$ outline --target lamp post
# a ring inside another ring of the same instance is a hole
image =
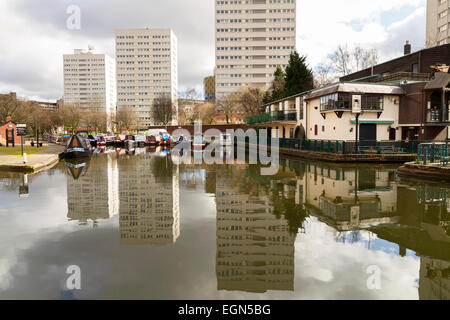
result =
[[[355,153],[358,154],[359,152],[359,121],[360,113],[356,113],[355,115],[356,121],[356,130],[355,147]]]
[[[353,95],[352,98],[352,112],[355,116],[356,122],[356,127],[355,152],[357,155],[359,152],[359,119],[362,112],[361,103],[361,96],[359,95]]]

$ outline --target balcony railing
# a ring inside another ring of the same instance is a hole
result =
[[[321,105],[320,110],[321,112],[332,111],[350,111],[351,109],[352,108],[348,106],[344,106],[328,105]]]
[[[446,108],[444,110],[440,109],[431,109],[427,110],[427,115],[426,120],[427,118],[427,123],[439,123],[450,122],[450,109]]]
[[[252,124],[263,123],[274,122],[281,121],[279,122],[290,121],[296,121],[297,119],[297,113],[295,112],[286,113],[283,111],[277,111],[275,112],[267,113],[256,116],[248,117],[247,120],[247,124],[251,125]]]
[[[353,109],[349,106],[345,106],[329,105],[321,105],[320,110],[321,112],[334,111],[350,111]],[[364,111],[371,111],[380,112],[384,110],[384,108],[381,104],[381,106],[375,105],[371,105],[373,106],[363,106],[362,109]]]

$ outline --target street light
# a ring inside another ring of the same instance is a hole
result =
[[[359,152],[359,118],[362,113],[361,102],[361,95],[353,95],[352,98],[352,112],[355,116],[356,122],[356,130],[355,149],[355,153],[358,154]]]

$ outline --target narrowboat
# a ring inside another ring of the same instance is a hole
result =
[[[125,148],[130,149],[135,147],[136,141],[136,137],[133,135],[126,135],[124,140]]]
[[[98,139],[97,137],[92,135],[88,135],[88,138],[92,147],[95,148],[97,147]]]
[[[157,144],[157,140],[155,136],[153,135],[147,135],[146,139],[146,143],[144,143],[148,146],[156,146]]]
[[[148,140],[150,136],[151,141],[155,140],[155,145],[160,145],[161,143],[162,137],[160,133],[160,129],[151,129],[146,132],[147,137],[147,141]]]
[[[171,145],[172,141],[172,138],[168,132],[164,129],[162,129],[161,131],[160,129],[161,140],[161,144],[164,145]]]
[[[116,137],[113,132],[108,132],[105,136],[105,138],[107,145],[110,145],[114,144]]]
[[[137,146],[141,147],[145,146],[146,141],[146,137],[145,133],[142,132],[138,133],[135,137],[135,141],[137,145]]]
[[[102,135],[98,135],[97,138],[97,147],[106,147],[106,140],[104,136]]]
[[[79,132],[75,135],[72,135],[68,140],[66,149],[62,156],[65,158],[75,158],[90,157],[92,154],[92,147],[90,142],[88,138],[88,132]]]

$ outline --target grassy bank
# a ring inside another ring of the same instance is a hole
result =
[[[21,147],[11,147],[7,148],[5,147],[1,147],[0,150],[0,154],[4,154],[9,155],[21,157],[22,155]],[[25,154],[30,155],[43,151],[44,151],[48,148],[46,147],[37,148],[35,147],[28,147],[28,146],[23,148]]]

